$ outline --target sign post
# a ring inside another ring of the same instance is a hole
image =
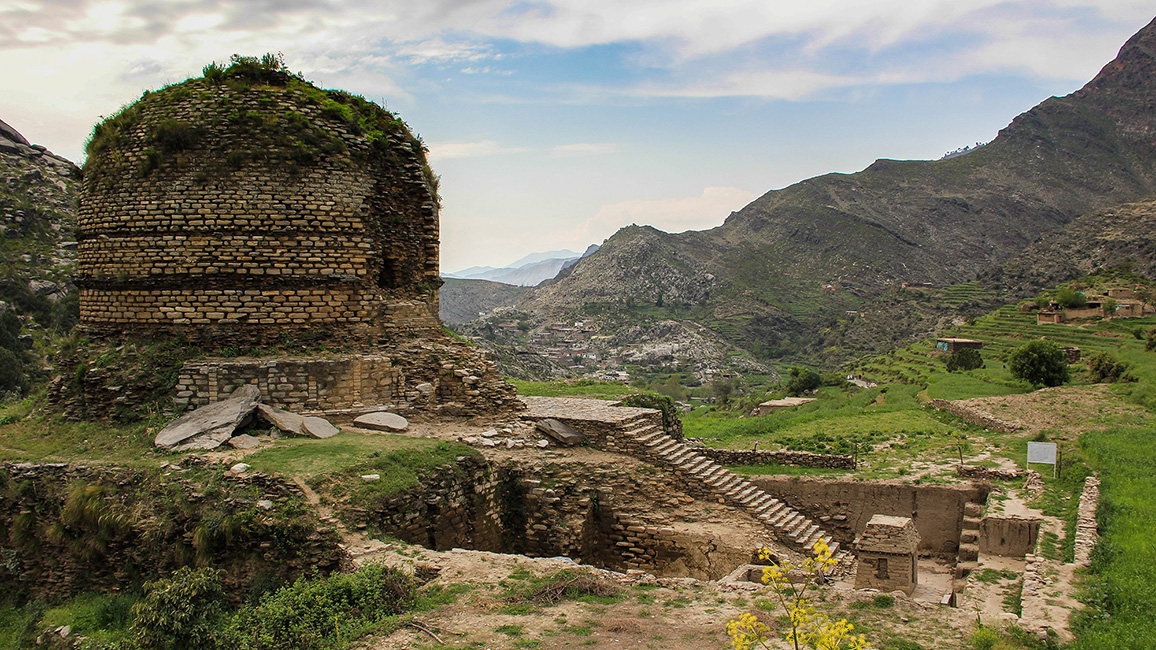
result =
[[[1058,475],[1058,451],[1056,443],[1033,442],[1027,442],[1027,465],[1029,469],[1031,463],[1053,464],[1053,478]]]

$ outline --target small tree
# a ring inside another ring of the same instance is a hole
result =
[[[790,574],[795,567],[788,562],[765,567],[762,578],[763,583],[770,586],[790,625],[790,630],[783,636],[793,650],[864,650],[867,646],[865,636],[852,634],[854,626],[846,620],[831,621],[827,616],[817,612],[806,592],[836,564],[828,546],[820,540],[813,547],[814,556],[804,560],[799,568],[804,575],[799,582],[791,581]],[[731,637],[733,650],[753,650],[758,647],[770,650],[771,629],[748,612],[728,622],[726,630]],[[764,547],[758,552],[764,561],[771,561],[771,552]]]
[[[793,396],[798,396],[810,390],[814,390],[820,386],[822,382],[821,376],[813,370],[806,367],[797,366],[790,368],[789,373],[790,378],[786,386],[787,393]]]
[[[973,348],[962,348],[951,354],[946,356],[945,363],[948,372],[965,371],[976,369],[983,367],[983,361],[980,352]]]
[[[1086,306],[1086,299],[1084,295],[1070,288],[1062,288],[1057,291],[1055,301],[1063,308],[1080,308]]]
[[[731,378],[720,377],[711,381],[711,388],[716,399],[717,404],[721,406],[726,404],[735,387],[733,380]]]
[[[1028,343],[1012,352],[1008,359],[1008,367],[1013,377],[1025,380],[1035,386],[1058,386],[1068,381],[1070,377],[1067,365],[1067,355],[1054,341],[1039,339]]]

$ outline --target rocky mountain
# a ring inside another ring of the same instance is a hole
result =
[[[1082,216],[1033,243],[1009,261],[985,273],[982,279],[987,286],[1003,288],[1012,295],[1024,297],[1092,273],[1098,269],[1130,264],[1135,272],[1156,279],[1156,197],[1099,210]]]
[[[478,279],[462,279],[443,277],[444,283],[440,290],[439,303],[439,316],[447,325],[457,325],[474,320],[484,315],[489,315],[495,309],[515,304],[528,290],[524,287]]]
[[[4,303],[3,308],[14,305],[25,315],[46,310],[46,302],[59,302],[75,292],[70,279],[75,258],[76,243],[73,228],[75,220],[75,184],[81,171],[70,161],[54,155],[43,146],[30,144],[17,130],[0,120],[0,268],[4,271],[0,284],[0,298]]]
[[[705,326],[734,348],[760,359],[786,357],[830,364],[878,350],[884,344],[869,336],[848,346],[833,345],[823,335],[848,314],[867,311],[903,283],[943,287],[968,282],[1083,214],[1156,194],[1156,24],[1154,20],[1126,43],[1117,57],[1080,90],[1065,97],[1051,97],[1015,119],[991,142],[964,155],[933,161],[879,160],[858,174],[827,174],[763,195],[712,230],[671,234],[637,225],[620,230],[597,252],[527,294],[517,308],[540,316],[538,327],[579,317],[593,322],[600,336],[614,336],[622,323],[675,321]],[[894,329],[924,327],[926,322],[874,324],[902,337],[916,332]]]

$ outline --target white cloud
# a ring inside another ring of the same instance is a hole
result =
[[[578,226],[576,230],[578,235],[569,239],[580,241],[600,241],[628,224],[649,225],[667,232],[708,229],[720,225],[731,212],[738,210],[757,198],[758,194],[734,187],[706,187],[700,196],[649,200],[630,200],[603,206],[595,215]]]
[[[615,143],[573,143],[575,144],[560,145],[552,148],[550,154],[551,158],[556,158],[606,154],[620,152],[620,146]]]
[[[531,151],[526,147],[505,147],[492,140],[484,140],[482,141],[458,141],[431,143],[427,145],[429,151],[428,158],[433,161],[461,158],[469,158],[504,154],[521,153]]]

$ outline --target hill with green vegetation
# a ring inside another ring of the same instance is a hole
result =
[[[860,173],[823,175],[765,194],[712,230],[668,234],[649,227],[631,226],[619,231],[599,250],[548,283],[533,289],[517,307],[540,316],[539,328],[555,321],[582,319],[600,324],[601,333],[612,337],[622,329],[613,323],[670,320],[693,322],[711,329],[728,345],[760,359],[817,357],[825,363],[836,363],[886,349],[896,338],[879,338],[870,326],[845,337],[827,335],[850,312],[885,310],[902,283],[945,288],[972,282],[985,270],[1006,261],[1037,240],[1086,213],[1156,194],[1156,148],[1148,135],[1156,126],[1150,107],[1156,98],[1156,23],[1152,23],[1135,35],[1094,79],[1072,95],[1050,98],[1013,120],[993,141],[964,155],[936,161],[879,160]],[[916,310],[919,317],[888,325],[900,337],[915,333],[944,312]],[[1134,251],[1147,257],[1138,264],[1149,264],[1150,250]]]

